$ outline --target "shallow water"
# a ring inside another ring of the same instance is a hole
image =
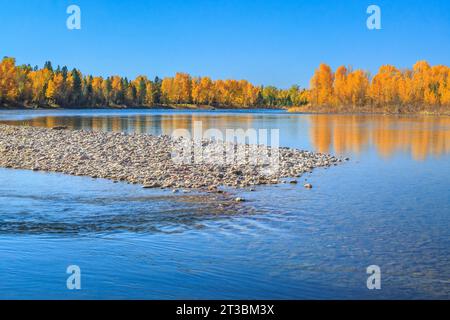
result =
[[[0,169],[0,298],[209,298],[341,299],[346,298],[392,299],[450,298],[450,117],[287,114],[277,111],[259,111],[243,112],[229,111],[207,112],[148,110],[113,111],[99,110],[42,111],[0,111],[0,122],[41,126],[67,125],[71,128],[166,134],[180,128],[191,129],[196,121],[201,121],[203,128],[251,128],[280,129],[280,145],[348,156],[350,161],[340,166],[317,170],[302,177],[298,185],[258,186],[255,192],[241,190],[231,194],[245,197],[249,201],[230,207],[220,205],[224,198],[194,192],[174,194],[169,191],[143,189],[138,186],[88,178],[21,170]],[[80,266],[82,274],[82,290],[72,291],[66,289],[66,267],[74,264]],[[382,290],[367,290],[366,266],[379,265],[382,273]],[[302,185],[305,180],[313,184],[313,189],[307,191]]]

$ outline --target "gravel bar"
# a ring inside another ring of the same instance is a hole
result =
[[[158,136],[142,134],[77,130],[69,130],[59,127],[52,128],[0,125],[0,167],[62,173],[79,176],[88,176],[94,178],[102,178],[142,185],[147,188],[195,189],[221,192],[220,187],[240,188],[265,184],[275,184],[287,181],[282,178],[294,179],[318,167],[328,167],[342,162],[342,160],[330,155],[287,148],[279,148],[278,166],[276,171],[267,171],[268,163],[236,162],[215,161],[218,153],[204,156],[205,161],[184,163],[174,161],[174,152],[184,140],[167,136]],[[220,141],[204,140],[196,143],[205,150],[231,145]],[[240,147],[248,151],[251,146],[234,143],[233,147]],[[267,148],[269,155],[274,151]],[[297,180],[291,180],[292,184]]]

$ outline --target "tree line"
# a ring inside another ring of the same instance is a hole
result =
[[[106,78],[89,75],[83,75],[77,68],[69,71],[67,67],[53,67],[51,62],[46,62],[41,69],[27,65],[16,66],[15,58],[5,57],[0,64],[0,106],[34,106],[43,107],[47,106],[72,107],[106,107],[114,106],[147,107],[158,105],[183,105],[190,104],[223,107],[280,107],[301,105],[307,103],[305,90],[297,86],[284,90],[271,86],[256,86],[245,80],[213,80],[208,77],[193,77],[185,73],[178,73],[173,77],[149,79],[145,76],[139,76],[130,81],[126,77],[112,76]]]
[[[300,110],[341,111],[377,111],[414,112],[440,109],[450,107],[450,68],[442,65],[431,66],[425,61],[419,61],[410,69],[399,69],[391,65],[381,66],[377,74],[372,77],[369,73],[362,70],[354,70],[350,67],[341,66],[334,72],[327,64],[321,64],[312,77],[309,89],[303,89],[295,85],[287,89],[280,89],[273,86],[256,86],[245,80],[213,80],[208,77],[193,77],[185,73],[178,73],[173,77],[149,79],[141,75],[132,80],[119,76],[101,77],[83,74],[77,69],[68,70],[66,66],[53,68],[52,62],[46,62],[42,68],[25,65],[16,65],[14,58],[6,57],[0,63],[0,107],[15,107],[19,106],[36,107],[109,107],[117,106],[148,107],[163,105],[204,105],[218,107],[235,107],[240,108],[263,107],[300,107]]]
[[[377,74],[371,77],[369,73],[362,70],[355,70],[342,66],[338,68],[335,73],[327,64],[321,64],[311,80],[308,100],[311,107],[316,108],[321,107],[326,110],[341,111],[355,111],[362,110],[402,112],[412,112],[442,109],[450,107],[450,68],[442,65],[431,66],[425,61],[419,61],[410,69],[399,69],[391,65],[384,65],[380,67]]]

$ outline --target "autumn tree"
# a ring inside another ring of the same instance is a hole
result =
[[[193,80],[192,85],[192,99],[195,104],[213,105],[216,100],[216,92],[214,82],[208,77],[201,77]]]
[[[400,102],[404,109],[410,108],[415,102],[416,99],[413,84],[412,74],[411,70],[405,70],[401,72],[401,76],[398,81],[398,94]]]
[[[320,64],[319,68],[315,72],[310,84],[311,88],[311,102],[313,105],[324,106],[328,106],[332,105],[333,101],[333,73],[331,69],[328,65],[324,64]]]
[[[175,102],[175,98],[176,96],[174,88],[174,79],[172,78],[167,77],[162,80],[161,87],[161,99],[163,103],[170,103]]]
[[[190,103],[191,101],[192,80],[190,76],[191,75],[189,75],[185,73],[177,73],[173,81],[173,92],[174,96],[172,101],[176,103]]]
[[[429,72],[431,68],[427,61],[419,61],[413,66],[412,87],[412,91],[415,97],[412,97],[413,103],[417,106],[423,104],[425,100],[425,92],[427,91]]]
[[[366,105],[367,101],[367,95],[369,88],[369,81],[367,73],[361,70],[357,70],[348,74],[347,79],[347,87],[346,91],[351,103],[352,107],[361,107]]]
[[[31,86],[32,100],[35,104],[40,105],[46,105],[46,94],[48,83],[52,77],[52,72],[47,69],[42,69],[35,71],[31,71],[28,75],[32,85]]]
[[[124,85],[120,76],[113,76],[111,79],[111,94],[112,102],[115,104],[122,104],[124,103],[125,95],[125,90]]]
[[[335,72],[333,88],[334,96],[334,100],[333,102],[335,106],[340,107],[349,106],[350,102],[349,96],[350,97],[348,81],[348,69],[344,66],[340,66]]]
[[[28,76],[29,72],[33,69],[28,65],[23,65],[16,67],[16,75],[15,84],[17,87],[17,94],[15,103],[27,104],[32,98],[32,84]]]
[[[402,74],[399,69],[391,65],[384,65],[380,67],[378,74],[374,77],[370,86],[369,94],[375,107],[380,109],[391,106],[395,106],[397,109],[401,102],[399,94],[399,84]]]
[[[92,80],[92,92],[93,90],[92,97],[92,102],[94,106],[105,105],[106,105],[106,102],[105,97],[103,91],[103,82],[104,82],[102,77],[94,77]]]
[[[64,80],[63,76],[61,73],[57,73],[53,75],[53,76],[49,81],[46,89],[45,96],[49,101],[49,102],[60,105],[63,104],[63,100],[64,98],[63,94]]]
[[[288,92],[292,106],[296,106],[296,107],[305,105],[308,103],[309,99],[309,91],[305,89],[301,89],[298,85],[293,85],[288,91]]]
[[[264,100],[264,104],[270,107],[276,106],[277,104],[278,94],[278,90],[276,87],[272,86],[267,86],[262,89],[262,95]]]
[[[391,65],[383,65],[373,77],[363,70],[354,70],[350,67],[340,66],[334,74],[328,65],[322,64],[317,68],[310,82],[310,89],[303,89],[295,85],[285,89],[272,86],[257,86],[246,80],[214,80],[208,77],[192,77],[186,73],[177,73],[174,77],[156,78],[152,81],[142,74],[132,80],[118,75],[104,78],[81,73],[77,68],[70,71],[66,66],[54,68],[51,62],[47,61],[41,69],[37,66],[23,65],[16,66],[14,58],[4,57],[0,63],[0,106],[23,105],[45,106],[52,105],[67,107],[89,107],[118,105],[151,107],[162,103],[178,105],[191,104],[241,108],[254,107],[288,107],[309,105],[313,107],[318,106],[331,110],[352,111],[366,110],[370,106],[374,110],[404,112],[428,110],[436,110],[450,107],[450,68],[442,65],[431,66],[425,61],[419,61],[410,69],[399,69]]]
[[[139,76],[132,82],[135,88],[136,92],[136,101],[137,105],[142,106],[146,104],[147,90],[147,82],[149,82],[149,80],[144,76]]]
[[[15,59],[6,57],[0,62],[0,103],[9,102],[15,101],[19,95],[19,90],[17,81],[17,70],[15,64]]]

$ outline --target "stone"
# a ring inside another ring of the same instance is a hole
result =
[[[52,127],[52,130],[65,130],[69,127],[65,126],[56,126]]]
[[[161,186],[160,184],[156,183],[150,183],[152,184],[147,184],[143,185],[142,189],[143,188],[145,189],[152,188],[160,188]]]
[[[279,148],[280,160],[276,170],[271,170],[269,164],[248,162],[236,163],[229,163],[222,159],[215,160],[217,155],[210,154],[205,157],[209,161],[197,162],[178,162],[173,159],[173,151],[183,140],[173,138],[169,136],[156,136],[148,134],[128,134],[113,132],[78,130],[65,130],[61,127],[53,129],[23,126],[0,125],[0,167],[58,172],[67,174],[107,179],[116,183],[120,181],[133,184],[140,184],[144,188],[162,188],[174,190],[208,190],[216,194],[221,187],[240,188],[250,187],[252,192],[255,185],[287,183],[295,184],[297,180],[286,180],[300,177],[305,173],[319,167],[326,168],[342,160],[325,154],[318,154],[290,148]],[[207,141],[203,152],[224,146],[227,142],[215,141]],[[238,145],[240,149],[249,150],[249,145]]]

